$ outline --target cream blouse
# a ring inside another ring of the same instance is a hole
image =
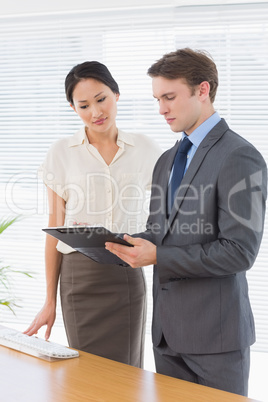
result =
[[[119,148],[112,162],[108,166],[96,148],[90,144],[86,136],[85,127],[83,127],[71,137],[61,139],[52,144],[43,163],[38,170],[45,184],[66,201],[66,207],[65,226],[70,226],[81,223],[91,225],[101,225],[114,232],[132,234],[144,230],[149,208],[149,193],[154,165],[162,152],[160,147],[156,142],[144,135],[128,133],[118,129],[117,144]],[[75,250],[59,241],[56,249],[63,253],[68,253]]]

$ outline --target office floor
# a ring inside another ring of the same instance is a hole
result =
[[[268,357],[268,353],[253,352],[252,350],[251,355],[251,367],[249,385],[249,397],[257,400],[263,402],[268,402],[268,388],[267,377]],[[144,369],[150,371],[155,371],[155,368],[150,334],[146,334],[145,353],[145,358]],[[62,344],[67,345],[66,335],[63,328],[59,327],[53,327],[52,334],[50,340]],[[15,326],[7,323],[0,323],[3,325],[11,327],[22,331],[26,329],[24,326],[20,325]],[[45,330],[41,329],[39,332],[39,336],[43,338]]]

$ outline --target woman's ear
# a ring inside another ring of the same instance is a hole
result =
[[[116,95],[116,101],[118,101],[120,96],[120,94],[118,93],[114,94]]]
[[[70,106],[77,114],[77,112],[74,105],[71,103],[70,102]]]

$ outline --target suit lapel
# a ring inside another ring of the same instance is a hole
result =
[[[168,157],[163,165],[160,172],[159,179],[157,183],[163,190],[163,195],[165,196],[161,198],[161,202],[162,204],[160,207],[163,212],[163,213],[159,214],[159,218],[161,219],[160,225],[162,236],[163,238],[167,230],[167,220],[166,216],[167,206],[167,199],[168,183],[174,160],[176,154],[180,143],[178,140],[173,147],[169,150]]]
[[[209,156],[209,152],[216,142],[219,141],[222,136],[228,128],[228,126],[224,119],[222,119],[206,136],[199,146],[187,170],[185,175],[182,180],[179,191],[180,199],[179,203],[173,207],[167,223],[166,228],[165,235],[173,223],[173,222],[179,210],[184,198],[187,191],[205,158]],[[174,157],[171,161],[173,162]]]

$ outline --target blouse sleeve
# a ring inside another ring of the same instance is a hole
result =
[[[57,194],[66,201],[65,182],[65,177],[66,175],[64,163],[64,156],[62,151],[63,149],[62,145],[63,145],[61,140],[53,144],[48,151],[43,163],[39,166],[38,171],[38,176],[44,183],[44,184],[50,188]]]

